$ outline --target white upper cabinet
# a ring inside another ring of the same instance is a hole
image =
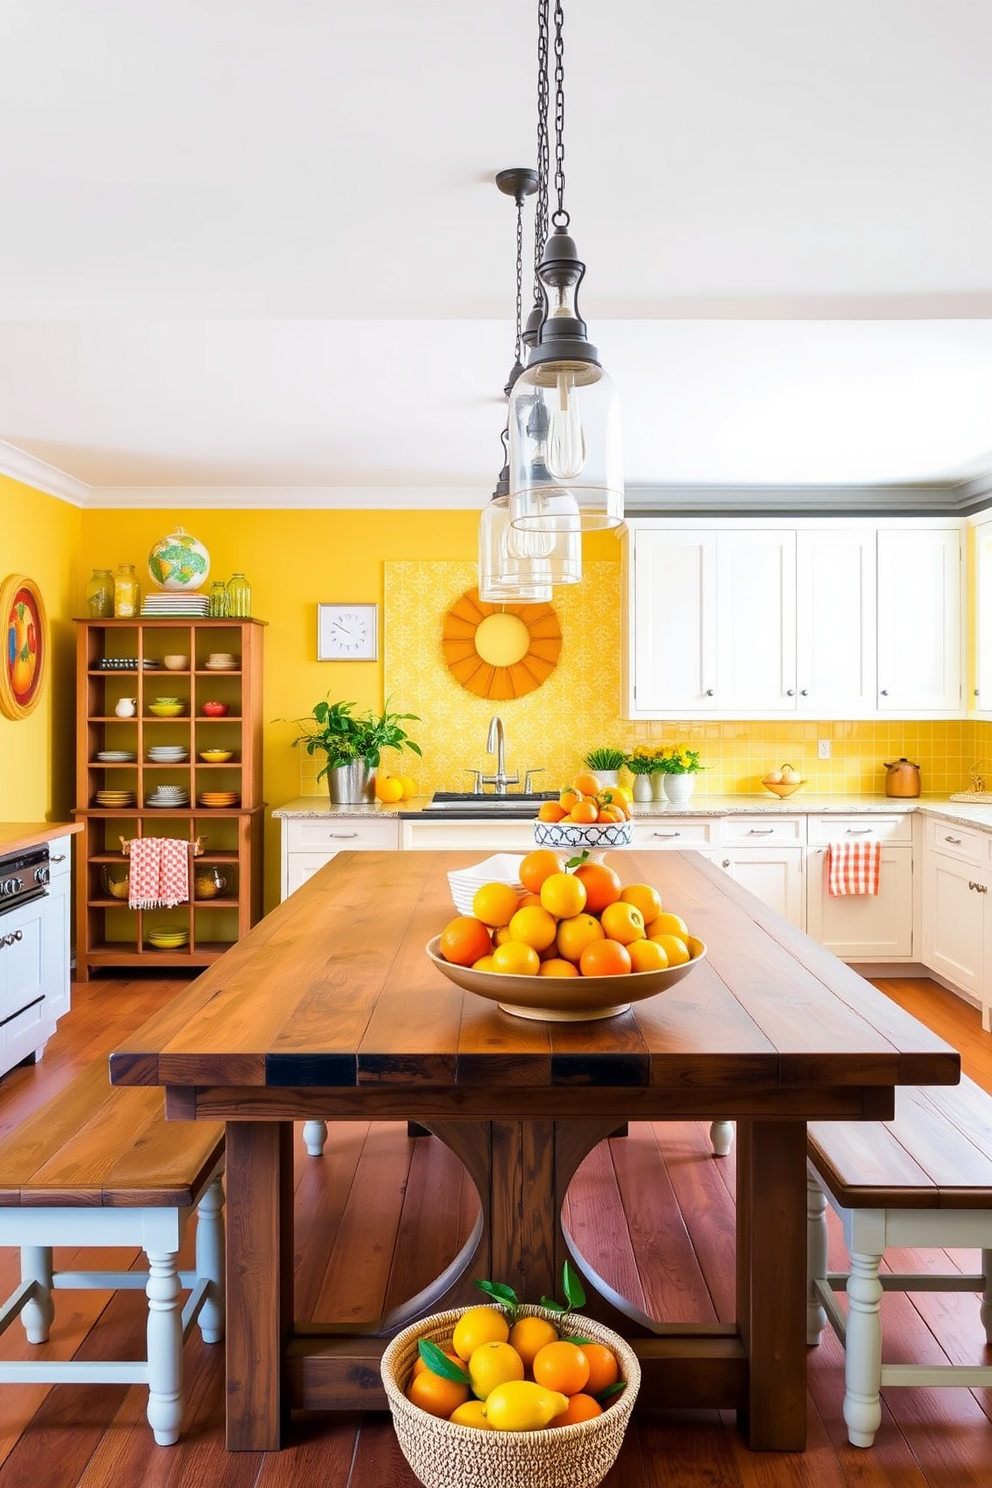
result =
[[[959,528],[926,523],[904,528],[862,521],[771,527],[758,521],[703,522],[629,519],[625,550],[628,624],[624,680],[624,715],[631,718],[867,718],[884,714],[952,716],[960,715],[961,597]]]
[[[974,683],[973,704],[975,711],[992,718],[992,520],[976,524],[974,535],[975,581],[974,648]]]
[[[878,533],[878,712],[896,716],[954,716],[962,711],[962,542],[960,526],[881,528]]]

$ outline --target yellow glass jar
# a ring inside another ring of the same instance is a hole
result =
[[[140,601],[140,586],[133,564],[119,564],[114,580],[114,595],[113,608],[115,618],[135,618],[139,615]]]

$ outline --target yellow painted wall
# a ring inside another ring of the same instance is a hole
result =
[[[36,709],[24,719],[12,720],[0,714],[0,821],[68,820],[74,793],[74,632],[72,624],[81,535],[81,515],[78,509],[0,474],[0,581],[14,572],[32,579],[42,592],[50,627],[51,645],[49,678]]]

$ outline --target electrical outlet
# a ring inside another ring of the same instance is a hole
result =
[[[819,760],[829,760],[831,757],[831,741],[828,739],[820,739],[818,742],[818,754],[817,756]]]

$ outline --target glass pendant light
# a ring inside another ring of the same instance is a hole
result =
[[[577,303],[577,291],[586,270],[568,230],[570,218],[564,207],[564,135],[563,13],[561,0],[555,0],[555,182],[557,205],[536,274],[544,306],[536,340],[509,398],[510,524],[525,531],[570,532],[618,527],[623,522],[624,506],[619,410],[615,389],[588,337]],[[538,133],[539,177],[547,186],[548,14],[549,0],[538,0],[539,32],[539,88]]]
[[[482,513],[479,531],[479,596],[490,603],[511,602],[550,602],[554,585],[581,581],[581,547],[578,532],[525,531],[511,527],[509,516],[509,462],[505,459],[492,499]],[[538,186],[537,172],[519,168],[499,172],[495,181],[501,191],[515,198],[517,213],[515,359],[504,392],[508,398],[521,373],[522,217],[524,201]],[[505,455],[509,432],[505,428],[501,436]]]

